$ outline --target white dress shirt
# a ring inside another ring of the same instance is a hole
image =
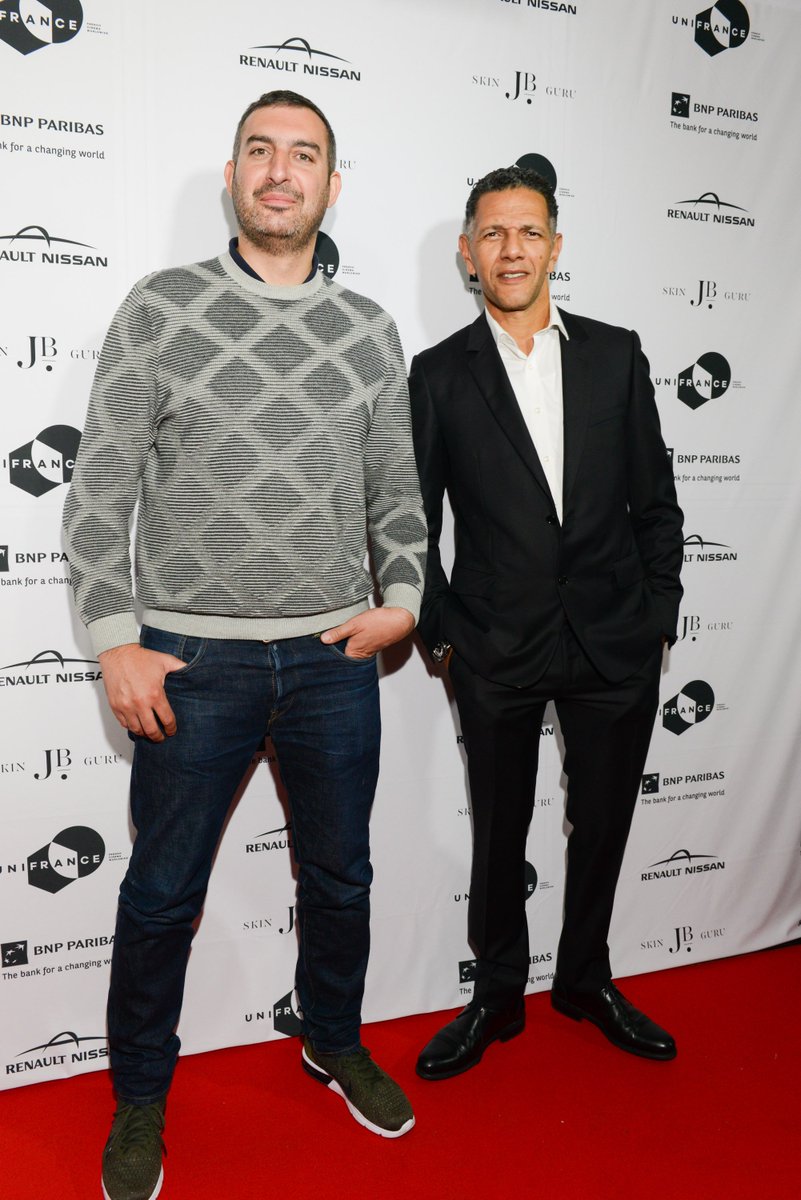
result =
[[[548,325],[535,334],[531,351],[527,355],[520,349],[512,336],[485,310],[485,315],[499,351],[500,356],[546,477],[560,524],[563,516],[563,410],[560,335],[568,336],[558,310],[551,304]]]

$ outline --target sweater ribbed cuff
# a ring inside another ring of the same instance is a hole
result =
[[[414,586],[402,583],[388,584],[386,590],[382,592],[383,605],[388,606],[395,606],[404,608],[413,614],[416,626],[419,619],[421,604],[421,594]]]
[[[123,612],[99,619],[88,624],[88,629],[96,655],[120,645],[139,643],[139,629],[134,612]]]

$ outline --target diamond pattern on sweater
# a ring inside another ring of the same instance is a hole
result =
[[[201,539],[210,556],[217,560],[224,561],[233,557],[239,558],[249,545],[253,531],[237,512],[226,510],[216,514],[201,534]]]
[[[365,567],[367,514],[370,522],[373,556],[382,589],[399,582],[423,590],[418,563],[426,542],[409,429],[409,414],[402,354],[394,324],[377,305],[318,275],[308,286],[289,289],[292,299],[245,277],[238,283],[227,258],[151,275],[136,285],[122,305],[107,336],[65,512],[65,529],[80,613],[89,622],[132,612],[128,547],[129,519],[137,504],[137,594],[145,607],[209,618],[206,628],[214,628],[214,617],[280,620],[284,624],[358,603],[373,589]]]
[[[371,338],[366,337],[344,350],[342,356],[349,365],[356,373],[361,382],[366,385],[374,385],[380,377],[385,367],[385,361],[382,353]]]
[[[263,379],[257,372],[240,358],[235,358],[223,366],[209,381],[209,386],[215,394],[232,406],[248,409],[253,401],[263,389]]]
[[[205,317],[209,324],[219,331],[227,338],[238,341],[250,334],[260,321],[261,315],[257,308],[243,297],[238,295],[231,289],[215,299],[205,312]]]
[[[193,329],[182,328],[165,348],[162,361],[166,368],[173,371],[183,379],[192,380],[210,364],[220,352],[220,346]]]
[[[169,272],[159,272],[148,278],[147,285],[150,290],[162,296],[172,304],[185,308],[200,296],[209,287],[209,283],[200,277],[195,271],[184,268],[177,268]]]
[[[306,376],[304,382],[305,390],[310,397],[322,401],[331,401],[337,399],[346,399],[350,397],[352,388],[347,378],[339,368],[332,362],[326,362],[311,370]]]
[[[343,338],[353,329],[353,323],[344,312],[330,301],[326,299],[303,317],[303,324],[320,340],[328,346]]]
[[[269,366],[271,370],[282,376],[287,376],[308,360],[311,354],[311,347],[284,324],[279,324],[275,329],[260,340],[253,348],[253,353]]]

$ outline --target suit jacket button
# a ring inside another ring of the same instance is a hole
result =
[[[549,514],[546,519],[547,523],[552,526],[557,524],[557,519],[555,515]]]
[[[559,586],[565,586],[568,582],[567,577],[563,576],[558,576],[557,582]]]

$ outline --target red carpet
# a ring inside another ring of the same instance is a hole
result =
[[[577,1024],[551,1012],[547,993],[528,998],[526,1033],[506,1045],[493,1046],[477,1069],[444,1083],[423,1083],[414,1074],[415,1054],[442,1021],[440,1014],[367,1026],[364,1037],[378,1061],[404,1085],[416,1110],[417,1126],[397,1142],[378,1138],[357,1126],[341,1102],[302,1072],[296,1040],[187,1057],[180,1063],[168,1110],[166,1176],[162,1200],[242,1200],[272,1196],[284,1200],[401,1200],[503,1200],[510,1196],[584,1200],[795,1200],[801,1191],[801,1142],[798,1107],[801,1066],[801,945],[625,980],[623,991],[676,1036],[680,1054],[672,1064],[653,1063],[617,1051],[587,1022]],[[99,1200],[99,1158],[110,1120],[111,1102],[107,1075],[100,1073],[71,1080],[35,1085],[0,1094],[1,1191],[5,1200]]]

